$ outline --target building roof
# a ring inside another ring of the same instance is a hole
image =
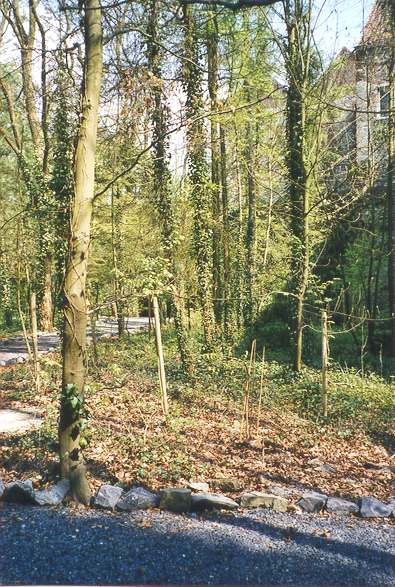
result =
[[[360,45],[380,45],[387,44],[391,38],[391,22],[392,18],[391,11],[391,3],[395,0],[376,0],[367,22],[362,33]]]

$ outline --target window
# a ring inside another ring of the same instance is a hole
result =
[[[388,118],[388,115],[390,107],[390,91],[389,85],[385,85],[378,88],[379,98],[378,111],[380,119]]]

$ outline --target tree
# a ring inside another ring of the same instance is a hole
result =
[[[303,311],[305,294],[308,286],[310,255],[309,224],[310,188],[311,175],[308,168],[308,160],[309,156],[306,121],[306,101],[310,75],[311,51],[311,0],[286,0],[284,7],[284,14],[287,31],[287,39],[285,51],[285,63],[288,83],[287,96],[287,163],[289,178],[289,189],[291,225],[293,239],[292,252],[292,278],[293,286],[291,290],[294,331],[294,369],[300,372],[302,363],[303,327]]]
[[[197,266],[198,290],[201,305],[205,346],[207,350],[213,350],[215,335],[213,304],[213,277],[212,264],[213,260],[211,192],[208,177],[208,166],[206,158],[206,135],[203,117],[203,100],[199,47],[194,15],[190,7],[184,6],[183,13],[184,37],[184,50],[183,79],[186,95],[186,110],[188,119],[187,132],[187,155],[189,167],[189,176],[191,196],[194,218],[194,242]]]
[[[168,162],[168,109],[165,102],[164,89],[164,82],[162,78],[161,64],[162,52],[158,43],[160,42],[159,33],[160,12],[158,0],[150,0],[149,19],[147,30],[149,36],[148,47],[148,65],[151,75],[152,106],[151,111],[153,131],[153,146],[154,200],[160,221],[163,248],[172,276],[172,304],[174,311],[174,318],[180,356],[185,373],[191,376],[193,369],[191,354],[189,348],[185,324],[185,306],[183,296],[182,277],[178,266],[175,247],[176,243],[175,224],[173,206],[171,194],[171,175]]]
[[[32,152],[28,154],[23,143],[19,141],[15,134],[15,119],[13,115],[14,106],[10,99],[10,94],[4,81],[1,85],[2,92],[8,95],[8,106],[9,114],[13,121],[15,145],[18,150],[18,157],[24,172],[26,187],[30,194],[32,202],[32,214],[37,224],[39,247],[39,254],[35,264],[33,284],[33,289],[39,293],[40,305],[40,325],[43,330],[52,330],[53,325],[52,278],[52,254],[53,226],[50,207],[50,195],[47,183],[48,175],[49,139],[48,129],[49,95],[47,80],[47,61],[46,34],[38,13],[36,0],[30,0],[29,5],[27,23],[26,27],[19,0],[10,1],[5,0],[2,10],[12,29],[19,46],[21,61],[21,67],[22,89],[24,98],[26,115],[32,143]],[[37,29],[40,36],[41,49],[40,53],[41,61],[40,92],[41,103],[39,112],[38,97],[33,79],[33,70],[34,54],[36,47]]]
[[[74,497],[83,503],[89,504],[90,492],[83,461],[80,442],[83,425],[83,408],[86,367],[87,294],[86,286],[93,200],[94,194],[96,147],[99,102],[102,73],[102,43],[101,10],[99,0],[85,0],[83,7],[85,52],[83,78],[81,92],[81,112],[74,157],[74,191],[71,209],[71,226],[63,292],[64,298],[63,360],[62,383],[59,429],[61,476],[70,480]]]
[[[395,181],[394,175],[395,155],[395,57],[395,31],[393,23],[395,22],[395,7],[393,1],[388,9],[390,21],[392,23],[390,39],[388,66],[388,95],[389,93],[388,108],[387,143],[387,185],[388,219],[388,247],[389,251],[388,262],[388,281],[389,303],[390,315],[393,319],[391,333],[391,356],[395,360],[395,191],[394,187]]]

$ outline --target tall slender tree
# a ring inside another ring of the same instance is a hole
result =
[[[90,499],[90,491],[80,445],[81,437],[85,380],[86,374],[86,348],[87,304],[86,285],[94,190],[98,113],[102,73],[102,42],[101,9],[99,0],[84,0],[83,7],[85,56],[81,96],[81,112],[74,158],[74,191],[71,209],[71,230],[63,291],[64,299],[64,321],[62,354],[63,359],[62,385],[59,430],[61,476],[69,479],[75,499],[87,504]]]
[[[294,369],[300,372],[302,365],[304,303],[305,296],[308,285],[310,266],[309,212],[310,184],[311,176],[308,169],[308,148],[306,118],[306,100],[310,71],[311,47],[311,0],[286,0],[284,4],[284,13],[287,32],[287,39],[284,53],[288,84],[287,95],[287,139],[288,145],[287,160],[291,225],[293,242],[292,247],[292,318],[294,334]]]
[[[387,185],[388,219],[388,242],[389,246],[388,265],[388,285],[390,314],[392,318],[391,339],[391,356],[395,361],[395,185],[395,174],[394,170],[395,162],[395,24],[395,6],[393,2],[387,8],[392,26],[390,30],[390,41],[388,65],[388,90],[389,94],[388,107],[387,144]]]
[[[150,0],[148,28],[148,66],[151,73],[152,108],[153,144],[154,200],[160,221],[163,248],[173,277],[172,282],[172,304],[174,312],[174,319],[179,351],[184,370],[188,375],[192,375],[193,367],[186,329],[184,294],[181,273],[178,266],[175,245],[176,238],[174,214],[171,191],[171,175],[169,167],[168,138],[168,109],[164,92],[164,82],[162,78],[161,61],[163,54],[159,35],[160,27],[160,4],[158,0]]]
[[[222,232],[221,197],[220,164],[219,126],[217,117],[214,115],[210,117],[210,139],[211,161],[211,184],[213,203],[212,202],[213,218],[213,281],[214,303],[214,313],[217,329],[220,330],[222,321],[223,273],[221,248]],[[207,14],[207,51],[208,85],[211,111],[215,113],[218,109],[218,69],[219,65],[218,46],[218,25],[216,13],[212,11]]]
[[[215,334],[213,303],[213,273],[212,269],[213,255],[212,228],[212,200],[209,182],[206,149],[207,140],[203,116],[204,111],[202,79],[202,72],[200,64],[200,53],[194,13],[191,7],[184,5],[183,10],[184,40],[184,51],[183,78],[186,95],[186,110],[188,119],[187,132],[187,151],[191,197],[194,217],[194,241],[197,267],[198,289],[202,313],[205,348],[210,351],[214,346]]]
[[[49,102],[48,98],[46,34],[38,13],[36,0],[30,0],[27,18],[23,15],[19,0],[6,0],[0,8],[10,24],[20,49],[22,86],[26,115],[32,143],[32,152],[29,156],[21,144],[19,156],[22,165],[25,169],[24,177],[32,202],[32,214],[37,224],[37,233],[39,255],[35,265],[33,288],[38,294],[40,310],[40,327],[44,330],[53,330],[52,270],[53,262],[52,247],[53,227],[50,202],[51,197],[48,187],[48,163],[49,147],[48,124]],[[41,62],[40,95],[38,95],[33,78],[33,67],[38,33],[40,37],[40,54]]]

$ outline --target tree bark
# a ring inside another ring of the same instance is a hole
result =
[[[223,295],[223,275],[221,253],[221,244],[223,228],[221,224],[221,197],[220,174],[220,148],[219,143],[218,120],[214,115],[210,120],[211,165],[212,200],[213,220],[213,280],[214,302],[214,313],[217,330],[221,327],[223,307],[222,299]],[[208,70],[208,86],[211,110],[214,112],[218,110],[218,26],[216,16],[214,12],[208,13],[207,28],[207,48]]]
[[[168,146],[167,142],[168,114],[163,94],[163,85],[160,59],[161,55],[158,43],[159,17],[159,0],[151,0],[150,9],[150,17],[148,31],[150,38],[148,45],[148,53],[149,67],[154,76],[152,89],[153,97],[152,119],[154,140],[153,150],[154,154],[154,201],[160,220],[161,227],[162,245],[171,270],[173,275],[172,294],[172,306],[179,353],[183,369],[187,376],[191,376],[193,372],[193,365],[186,328],[185,306],[183,298],[182,276],[176,258],[175,243],[175,224],[170,182],[171,178],[168,163]]]
[[[214,347],[215,335],[215,325],[213,307],[213,296],[212,261],[213,257],[212,236],[212,217],[211,194],[208,179],[208,169],[205,150],[206,144],[206,136],[203,119],[201,115],[203,111],[201,73],[199,65],[199,54],[198,43],[194,20],[189,6],[183,6],[184,32],[184,85],[187,97],[186,104],[187,115],[189,120],[199,118],[187,126],[187,152],[189,168],[189,176],[194,219],[194,241],[197,267],[198,291],[201,306],[205,349],[210,352]]]
[[[246,252],[246,297],[244,311],[244,320],[246,328],[252,325],[255,315],[255,291],[256,269],[256,194],[255,171],[255,152],[256,148],[255,141],[255,135],[252,122],[248,121],[246,130],[247,138],[247,147],[245,156],[246,160],[247,176],[247,190],[248,212],[246,236],[245,248]],[[248,91],[247,96],[250,101],[250,96]]]
[[[222,248],[223,262],[223,293],[224,297],[223,308],[223,330],[225,342],[231,339],[230,333],[232,308],[231,298],[231,273],[230,250],[230,239],[229,206],[228,196],[227,167],[226,136],[224,128],[220,124],[220,138],[221,172],[221,184],[223,227]]]
[[[115,301],[117,326],[118,326],[118,336],[120,337],[124,334],[125,328],[125,318],[123,314],[123,305],[121,300],[122,294],[121,285],[119,277],[119,265],[120,243],[119,226],[117,204],[115,200],[117,197],[114,193],[114,185],[111,190],[111,236],[112,258],[114,276],[113,277],[113,288]]]
[[[32,349],[33,361],[33,365],[35,384],[35,389],[36,393],[40,393],[40,367],[39,363],[38,342],[37,315],[36,298],[36,294],[34,291],[30,291],[29,296],[29,310],[31,327]]]
[[[53,330],[53,312],[52,289],[52,275],[53,261],[51,253],[47,252],[44,259],[43,276],[43,284],[40,308],[40,329],[44,331],[49,332]]]
[[[395,162],[395,116],[394,112],[395,104],[395,81],[394,77],[395,55],[395,30],[392,26],[391,51],[389,65],[389,107],[388,122],[387,155],[388,159],[387,166],[387,185],[388,219],[388,247],[389,251],[388,262],[388,282],[389,304],[390,316],[392,317],[391,326],[391,357],[395,362],[395,188],[394,190],[395,176],[394,170]],[[392,4],[392,22],[395,23],[395,6]]]
[[[81,114],[74,161],[74,195],[71,211],[71,230],[63,293],[64,297],[63,364],[61,401],[59,431],[61,476],[70,480],[74,498],[88,505],[90,498],[90,491],[82,456],[80,443],[86,370],[86,345],[87,307],[86,284],[94,188],[96,145],[99,101],[102,72],[102,39],[100,0],[84,0],[84,27],[85,47],[84,70],[81,94]]]
[[[161,333],[159,305],[157,295],[152,296],[154,317],[155,337],[157,353],[158,367],[158,372],[160,385],[162,409],[165,416],[169,414],[166,376],[165,369],[163,349]]]
[[[306,111],[306,89],[309,67],[309,51],[306,36],[309,29],[306,20],[311,17],[305,10],[303,3],[298,0],[291,8],[291,2],[287,0],[285,4],[285,12],[287,31],[287,44],[286,65],[288,82],[287,103],[287,134],[288,148],[287,161],[289,184],[291,227],[293,239],[292,270],[291,284],[292,288],[292,314],[291,321],[294,333],[294,358],[293,363],[295,371],[300,372],[302,365],[303,330],[304,316],[304,301],[309,279],[309,261],[310,257],[309,236],[309,178],[307,170]]]
[[[49,150],[48,131],[48,105],[46,61],[46,46],[45,31],[36,11],[36,0],[29,0],[28,26],[25,30],[24,17],[21,12],[19,0],[13,0],[8,18],[19,44],[21,56],[21,74],[26,113],[34,150],[33,157],[39,164],[38,169],[31,168],[28,175],[34,175],[34,183],[42,189],[46,190],[44,179],[48,171],[48,154]],[[53,330],[52,273],[52,255],[48,248],[48,230],[50,230],[50,221],[44,208],[46,204],[44,192],[40,194],[34,189],[30,190],[32,198],[33,210],[38,213],[38,238],[42,252],[38,270],[34,276],[35,286],[38,293],[40,329],[48,331]],[[41,89],[42,99],[40,120],[36,97],[36,92],[33,80],[33,65],[37,25],[41,36]],[[26,163],[21,149],[20,158]],[[32,186],[27,182],[28,189]]]

